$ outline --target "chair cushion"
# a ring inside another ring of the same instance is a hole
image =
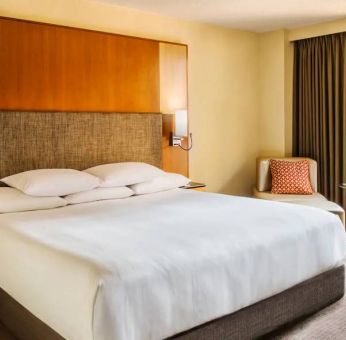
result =
[[[309,161],[305,160],[296,161],[294,162],[281,160],[271,159],[270,162],[270,166],[272,177],[272,193],[277,194],[294,194],[311,195],[313,192],[310,181],[309,170]]]
[[[338,215],[343,223],[345,225],[345,213],[344,209],[337,204],[333,202],[329,201],[322,195],[318,193],[314,193],[311,195],[303,195],[281,194],[273,194],[269,191],[263,192],[259,191],[254,187],[254,197],[261,199],[272,200],[281,202],[308,206],[322,209]]]
[[[305,195],[283,194],[274,194],[270,191],[265,191],[261,192],[254,188],[254,196],[257,198],[269,200],[279,201],[284,202],[307,201],[316,200],[322,200],[327,201],[327,200],[322,194],[314,192],[312,195]]]
[[[299,200],[290,202],[288,203],[292,203],[300,205],[304,205],[322,209],[328,211],[335,213],[344,213],[344,209],[342,207],[335,203],[327,200]]]

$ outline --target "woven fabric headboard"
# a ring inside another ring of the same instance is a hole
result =
[[[28,170],[44,168],[71,168],[81,170],[92,166],[114,162],[135,161],[145,162],[156,166],[161,167],[162,151],[162,115],[157,113],[86,113],[64,112],[24,112],[0,111],[0,178],[13,174]]]

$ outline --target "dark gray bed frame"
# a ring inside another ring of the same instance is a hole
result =
[[[344,294],[344,281],[345,273],[344,266],[340,266],[314,277],[278,294],[230,314],[169,338],[177,340],[237,340],[252,339],[260,337],[273,331],[284,325],[316,312],[340,299]],[[61,336],[32,314],[4,291],[0,288],[0,320],[11,333],[19,340],[64,340]]]

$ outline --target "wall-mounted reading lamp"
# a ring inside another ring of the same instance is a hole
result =
[[[170,146],[180,147],[182,149],[186,151],[187,151],[191,150],[192,146],[192,133],[188,134],[188,123],[187,110],[185,109],[179,109],[181,110],[176,110],[174,114],[174,130],[171,134],[170,142]],[[190,140],[190,144],[191,145],[186,148],[182,146],[182,142],[189,134]]]

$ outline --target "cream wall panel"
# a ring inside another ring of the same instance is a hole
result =
[[[293,117],[292,113],[293,107],[293,62],[294,52],[293,43],[289,41],[288,33],[286,30],[284,40],[285,48],[284,46],[285,56],[285,82],[284,86],[285,86],[284,90],[285,94],[285,156],[292,156],[292,129]]]
[[[343,32],[346,31],[346,19],[342,20],[339,20],[330,22],[306,26],[294,29],[288,30],[286,32],[284,40],[285,46],[285,154],[289,156],[292,154],[292,119],[293,103],[293,74],[294,52],[293,40],[305,39],[318,36]]]
[[[260,34],[259,39],[259,81],[260,103],[260,156],[283,156],[285,152],[285,93],[284,89],[285,77],[285,66],[284,36],[285,32],[282,30]]]
[[[288,30],[288,40],[291,41],[309,38],[324,35],[337,33],[346,31],[346,17],[345,19],[324,23],[306,26],[301,27],[294,29]]]
[[[260,115],[261,119],[260,126],[260,155],[266,155],[273,154],[290,156],[292,153],[292,132],[293,88],[293,71],[294,53],[293,40],[304,39],[322,35],[331,34],[346,31],[346,19],[336,21],[307,26],[289,30],[282,30],[259,34],[259,40],[260,44],[259,53],[259,69]]]

